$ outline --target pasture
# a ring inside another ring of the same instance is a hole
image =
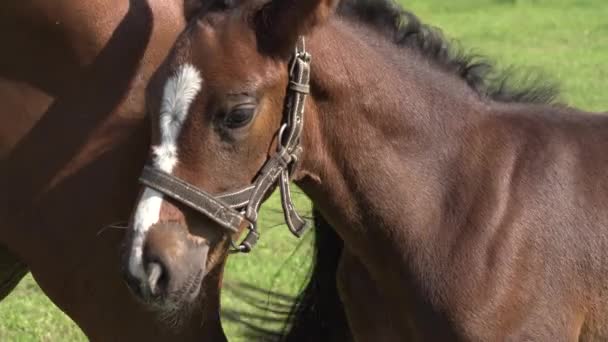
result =
[[[502,67],[516,66],[522,68],[524,78],[529,70],[540,70],[561,84],[563,102],[588,110],[608,111],[608,98],[605,91],[608,87],[608,12],[608,3],[604,0],[460,0],[452,1],[430,0],[403,0],[404,4],[425,22],[440,27],[448,37],[457,39],[465,49],[488,56]],[[226,275],[227,290],[222,299],[227,318],[239,312],[241,319],[255,322],[256,306],[265,306],[265,293],[250,292],[237,294],[230,284],[247,283],[259,288],[293,295],[303,283],[310,255],[310,233],[300,241],[292,237],[283,225],[278,198],[276,194],[264,205],[260,222],[262,237],[260,243],[250,255],[237,255],[230,258]],[[27,276],[11,296],[0,304],[0,341],[75,341],[86,340],[76,326],[44,296],[31,277]],[[231,341],[243,341],[244,326],[228,320],[223,324]],[[297,196],[298,209],[310,212],[309,204],[303,196]]]

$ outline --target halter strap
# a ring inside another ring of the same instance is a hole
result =
[[[249,202],[249,198],[254,186],[247,187],[234,192],[217,195],[218,196],[211,195],[186,182],[163,171],[149,166],[145,166],[139,180],[144,185],[164,194],[173,199],[181,203],[186,205],[210,218],[231,233],[237,233],[247,222],[246,218],[236,210],[246,206]]]
[[[233,252],[250,252],[258,241],[257,220],[261,204],[278,182],[281,195],[281,200],[285,221],[289,229],[295,236],[300,237],[308,226],[294,208],[290,190],[290,179],[303,150],[300,144],[304,121],[305,100],[310,90],[310,67],[311,55],[305,51],[304,37],[300,37],[294,56],[289,67],[289,78],[288,91],[283,115],[285,119],[278,133],[278,148],[276,153],[266,161],[252,185],[222,194],[213,195],[172,175],[150,166],[145,166],[138,182],[160,192],[210,218],[231,234],[237,233],[246,226],[249,231],[241,243],[236,247],[233,241]]]

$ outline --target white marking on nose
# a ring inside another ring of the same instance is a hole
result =
[[[191,104],[200,90],[202,81],[199,71],[193,66],[188,63],[179,67],[173,76],[168,79],[164,87],[160,113],[160,143],[152,147],[154,167],[171,174],[178,161],[177,141]],[[147,278],[143,266],[143,247],[147,233],[150,227],[159,221],[160,211],[163,200],[162,194],[152,189],[146,188],[143,193],[137,205],[133,224],[134,234],[129,263],[129,269],[132,275],[143,281]]]

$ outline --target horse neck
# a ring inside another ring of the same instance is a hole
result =
[[[308,108],[304,144],[305,154],[302,164],[299,184],[345,241],[347,247],[364,259],[381,248],[388,253],[385,259],[394,260],[395,255],[389,254],[411,245],[407,250],[418,248],[422,242],[430,242],[436,234],[437,221],[441,214],[444,192],[443,188],[446,166],[459,152],[464,131],[482,119],[487,111],[479,96],[457,76],[446,73],[420,57],[417,52],[395,46],[375,32],[359,32],[347,22],[337,19],[309,37],[312,57],[312,100],[307,103]]]

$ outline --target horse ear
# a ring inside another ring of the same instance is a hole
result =
[[[305,35],[313,30],[312,29],[326,21],[333,12],[340,0],[270,0],[256,10],[254,17],[254,23],[259,47],[263,52],[282,56],[286,56],[292,52],[299,36]]]

